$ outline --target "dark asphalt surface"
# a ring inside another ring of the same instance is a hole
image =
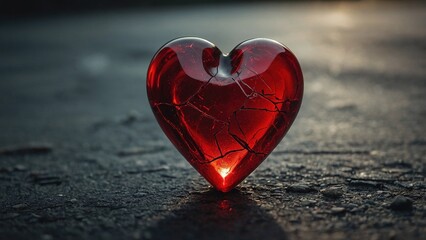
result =
[[[426,162],[426,4],[419,2],[349,2],[345,3],[297,3],[290,4],[209,6],[168,9],[123,11],[0,22],[0,239],[424,239],[426,232],[425,166]],[[226,53],[245,38],[268,37],[284,43],[298,56],[305,77],[305,96],[300,113],[284,140],[259,168],[234,191],[224,195],[214,191],[178,153],[160,130],[148,105],[145,89],[145,73],[151,57],[163,43],[180,36],[197,36],[210,40]]]

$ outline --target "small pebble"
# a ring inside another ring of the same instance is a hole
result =
[[[323,189],[319,192],[321,192],[323,196],[330,198],[340,198],[343,194],[343,192],[341,188],[337,187],[330,187],[328,188]]]
[[[12,207],[12,208],[17,209],[23,209],[28,207],[28,205],[24,203],[20,204],[17,204],[13,206]]]
[[[346,210],[345,208],[341,207],[334,207],[332,208],[331,209],[331,213],[334,214],[341,214],[345,212]]]
[[[412,201],[412,200],[406,197],[399,195],[395,197],[389,207],[390,207],[390,209],[397,211],[407,211],[412,209],[413,202]]]
[[[139,198],[144,197],[147,195],[146,193],[142,192],[138,193],[133,194],[133,197]]]
[[[366,188],[381,188],[383,185],[380,183],[372,181],[362,180],[352,180],[349,182],[349,186],[353,187]]]
[[[27,171],[27,167],[23,165],[19,164],[17,165],[15,165],[14,168],[15,171]]]
[[[317,203],[316,202],[315,200],[303,200],[305,201],[301,201],[300,204],[303,206],[313,206]]]
[[[297,183],[295,184],[291,184],[293,185],[288,186],[286,190],[289,192],[303,193],[307,193],[315,191],[313,188],[305,184],[301,184]]]
[[[358,207],[358,205],[353,203],[349,203],[345,205],[347,208],[353,209]]]

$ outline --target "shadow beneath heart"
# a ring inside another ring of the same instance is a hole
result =
[[[214,190],[210,190],[199,194],[189,196],[189,199],[184,201],[178,209],[174,211],[167,218],[162,220],[149,230],[151,239],[213,239],[217,240],[234,239],[288,239],[284,231],[267,212],[258,206],[255,202],[238,190],[234,190],[225,194]]]

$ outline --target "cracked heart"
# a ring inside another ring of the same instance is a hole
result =
[[[303,78],[300,66],[295,56],[288,48],[273,40],[261,38],[246,41],[238,45],[228,54],[224,54],[213,44],[201,38],[187,37],[173,40],[162,47],[153,58],[149,67],[147,77],[147,93],[151,107],[159,124],[166,135],[185,158],[205,179],[217,189],[224,192],[230,191],[256,169],[279,143],[287,132],[295,118],[300,107],[303,93]]]

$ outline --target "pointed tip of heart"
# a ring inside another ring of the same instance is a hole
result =
[[[219,168],[217,170],[219,174],[222,178],[222,184],[219,186],[214,186],[220,191],[225,192],[229,192],[234,187],[230,187],[227,183],[226,178],[229,173],[230,173],[231,169],[232,168]]]
[[[217,167],[216,170],[219,176],[219,177],[214,180],[216,181],[212,181],[211,184],[218,190],[222,192],[228,192],[232,190],[237,184],[229,182],[229,180],[233,181],[232,180],[234,179],[229,179],[226,177],[232,172],[232,168],[230,167]]]

